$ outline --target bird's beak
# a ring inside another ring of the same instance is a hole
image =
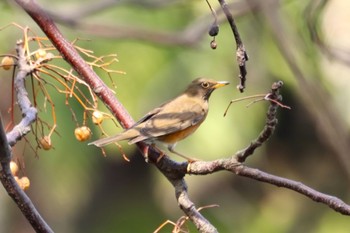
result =
[[[219,81],[211,88],[216,89],[227,85],[230,83],[227,81]]]

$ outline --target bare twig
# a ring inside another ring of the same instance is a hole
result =
[[[170,220],[167,220],[158,227],[153,233],[158,233],[165,225],[170,224],[174,225],[174,227],[172,231],[172,233],[178,233],[182,232],[184,233],[188,232],[187,229],[184,229],[184,225],[189,218],[189,217],[185,215],[186,216],[181,216],[176,222],[176,223]],[[200,211],[207,208],[218,207],[219,207],[219,205],[213,204],[212,205],[208,205],[200,207],[196,210]]]
[[[248,156],[254,153],[255,149],[259,147],[266,141],[270,138],[274,131],[278,122],[276,115],[279,105],[273,101],[271,101],[271,103],[268,109],[266,122],[265,126],[263,130],[259,135],[258,138],[251,142],[251,144],[246,148],[236,153],[236,157],[238,162],[244,162]],[[284,82],[278,81],[280,82],[275,82],[272,86],[271,91],[269,97],[272,100],[280,101],[282,98],[279,94],[279,90],[282,86]]]
[[[338,198],[333,196],[322,193],[307,186],[300,182],[284,178],[270,174],[264,172],[257,169],[251,168],[241,165],[242,166],[237,166],[231,171],[238,175],[248,177],[260,181],[281,187],[287,188],[288,189],[293,190],[307,197],[308,197],[314,201],[322,203],[328,206],[332,209],[344,215],[350,215],[350,206]]]
[[[236,160],[235,156],[225,159],[221,159],[208,162],[204,161],[197,161],[191,164],[188,170],[188,173],[194,175],[204,175],[223,170],[229,171],[235,174],[274,185],[279,187],[283,187],[294,191],[308,197],[312,200],[317,202],[322,203],[328,206],[332,209],[344,215],[350,215],[350,206],[338,198],[330,195],[325,194],[311,188],[300,182],[273,175],[244,165],[240,163]]]
[[[203,216],[195,206],[188,196],[187,187],[186,182],[182,179],[178,179],[174,180],[170,180],[173,185],[175,188],[175,193],[180,207],[189,218],[196,226],[199,231],[203,233],[216,233],[218,232],[216,228],[206,219]]]
[[[240,83],[237,87],[240,92],[243,92],[245,88],[246,77],[247,73],[246,66],[246,61],[248,61],[248,56],[245,49],[243,42],[241,38],[233,17],[229,9],[225,0],[219,0],[219,2],[228,21],[231,27],[232,31],[233,32],[237,47],[236,52],[236,57],[238,64],[240,72],[239,79],[240,79]]]
[[[37,109],[33,107],[31,102],[28,97],[28,93],[25,86],[25,78],[33,71],[33,67],[28,64],[25,53],[23,41],[18,41],[16,45],[16,50],[18,59],[17,61],[18,71],[14,79],[14,86],[17,97],[17,101],[22,113],[23,117],[20,123],[15,126],[7,135],[7,139],[10,146],[12,146],[25,135],[30,131],[30,127],[32,123],[36,120],[37,114]]]

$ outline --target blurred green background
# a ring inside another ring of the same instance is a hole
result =
[[[235,103],[224,118],[225,109],[231,99],[267,92],[274,81],[281,80],[286,84],[282,89],[283,100],[292,110],[279,109],[279,126],[272,138],[247,161],[247,165],[284,177],[300,181],[319,191],[336,196],[349,203],[350,160],[349,156],[350,92],[349,71],[350,28],[348,11],[350,4],[347,0],[319,1],[275,1],[228,1],[249,55],[247,88],[243,95],[237,91],[238,78],[234,39],[230,28],[219,11],[220,32],[216,39],[219,47],[214,51],[209,46],[211,39],[206,33],[214,20],[205,1],[92,1],[38,1],[55,17],[68,41],[77,38],[91,39],[78,42],[79,46],[93,50],[95,55],[117,54],[119,61],[112,67],[127,73],[111,75],[116,85],[116,95],[136,120],[149,110],[181,92],[195,78],[201,76],[230,81],[230,85],[215,92],[211,98],[208,118],[195,134],[177,145],[177,150],[193,157],[210,160],[229,156],[248,145],[258,134],[264,125],[267,103],[261,102],[246,108],[246,103]],[[107,157],[103,157],[100,150],[77,141],[74,136],[75,123],[70,110],[65,104],[65,96],[52,90],[51,95],[55,103],[59,135],[52,136],[54,150],[39,151],[38,158],[24,141],[14,147],[14,155],[25,162],[21,172],[30,178],[31,186],[27,193],[45,219],[55,232],[152,232],[166,220],[176,221],[183,214],[178,208],[172,186],[152,165],[146,163],[135,147],[121,143],[131,162],[124,161],[119,151],[113,146],[107,148]],[[344,233],[350,230],[350,219],[335,212],[324,205],[316,203],[294,192],[224,172],[203,176],[186,176],[190,196],[197,207],[216,204],[221,207],[202,210],[204,214],[222,233],[249,232],[285,232]],[[4,190],[0,187],[0,232],[33,232],[31,227]],[[10,1],[0,1],[1,27],[13,22],[29,27],[40,36],[42,32],[21,9]],[[1,115],[9,122],[8,110],[11,105],[11,72],[0,70]],[[21,31],[13,27],[0,31],[0,54],[14,53],[15,42],[22,37]],[[110,134],[122,131],[111,121],[106,120],[102,125]],[[83,108],[73,101],[71,105],[82,125]],[[52,124],[51,111],[41,109],[40,117]],[[95,140],[101,136],[101,131],[88,120]],[[321,38],[330,46],[325,48],[317,39],[312,41],[316,31],[321,32]],[[112,84],[104,71],[95,70],[108,85]],[[326,2],[322,12],[317,14],[318,7]],[[161,232],[172,232],[169,224]],[[220,7],[216,1],[210,1],[214,8]],[[189,223],[190,232],[196,232],[195,228]],[[33,138],[28,134],[27,139],[33,143]],[[38,103],[43,105],[43,99],[38,98]]]

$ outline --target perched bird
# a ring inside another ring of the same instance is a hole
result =
[[[123,140],[129,140],[129,144],[133,144],[142,141],[148,144],[154,145],[157,140],[168,145],[168,150],[173,153],[178,155],[192,162],[193,160],[175,151],[174,148],[177,142],[192,134],[201,124],[205,120],[208,113],[208,101],[211,94],[215,89],[229,84],[229,82],[223,81],[218,81],[202,78],[198,78],[193,81],[182,94],[171,100],[163,104],[149,112],[131,127],[120,133],[110,137],[100,139],[88,144],[102,147],[108,144]]]

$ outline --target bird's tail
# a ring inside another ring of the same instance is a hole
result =
[[[129,140],[135,137],[135,135],[136,137],[138,132],[133,132],[136,130],[128,130],[118,134],[114,135],[109,137],[103,138],[89,143],[88,145],[94,145],[98,147],[102,147],[112,143],[124,140]]]

